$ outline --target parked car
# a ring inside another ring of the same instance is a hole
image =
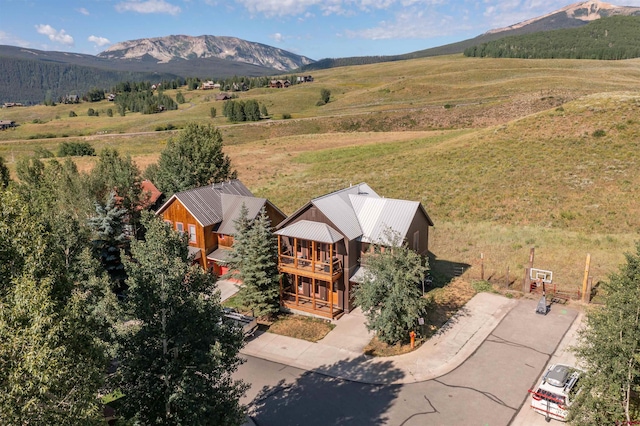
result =
[[[528,390],[532,394],[531,407],[538,413],[544,415],[548,423],[552,419],[562,421],[566,421],[568,407],[570,406],[572,401],[580,390],[578,383],[580,376],[580,370],[574,368],[566,365],[558,364],[552,364],[543,377],[541,382],[536,388]]]
[[[241,314],[236,309],[232,308],[223,308],[224,316],[224,320],[229,322],[234,325],[241,328],[245,337],[245,338],[253,336],[258,327],[257,319],[255,317]]]

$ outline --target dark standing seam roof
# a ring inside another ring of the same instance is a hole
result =
[[[222,212],[223,220],[216,232],[220,234],[227,234],[232,235],[236,233],[235,221],[239,219],[242,207],[242,204],[246,206],[248,213],[247,215],[250,220],[256,218],[260,211],[267,201],[265,198],[260,198],[228,194],[221,194]]]
[[[158,211],[157,214],[161,214],[170,204],[174,199],[178,199],[203,227],[222,222],[223,216],[223,209],[221,197],[222,194],[240,195],[240,196],[253,197],[253,194],[238,179],[192,189],[174,194]]]

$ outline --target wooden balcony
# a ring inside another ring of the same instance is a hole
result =
[[[341,317],[345,312],[337,305],[321,299],[313,297],[309,297],[289,292],[283,292],[282,297],[282,305],[286,308],[295,311],[300,311],[319,316],[331,319],[336,319]]]
[[[324,262],[313,259],[308,259],[281,254],[279,257],[279,268],[281,272],[304,276],[327,281],[334,281],[341,277],[343,272],[342,263],[339,259],[334,258],[332,263]]]

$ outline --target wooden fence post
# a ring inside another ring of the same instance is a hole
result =
[[[587,254],[585,269],[582,288],[582,302],[585,303],[589,303],[590,291],[588,295],[587,291],[587,287],[589,275],[590,265],[590,254]]]

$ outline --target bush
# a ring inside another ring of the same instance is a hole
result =
[[[50,151],[45,148],[39,146],[34,149],[34,157],[39,158],[53,158],[55,155]]]
[[[596,129],[592,134],[593,137],[603,137],[607,134],[606,133],[605,131],[601,129]]]
[[[110,107],[106,112],[108,117],[113,117],[113,111]]]
[[[73,110],[69,112],[69,117],[77,117],[77,115]]]
[[[484,292],[486,292],[493,293],[494,291],[493,287],[491,283],[487,281],[476,281],[472,283],[472,286],[477,293]]]
[[[217,111],[215,107],[211,107],[210,110],[210,114],[211,118],[215,118],[217,114]]]
[[[42,124],[46,123],[42,120],[38,118],[34,119],[32,121],[33,124]]]
[[[321,98],[320,101],[322,104],[323,105],[329,103],[330,100],[331,92],[327,89],[322,88],[320,94]]]
[[[97,116],[99,115],[97,111],[96,112],[93,108],[89,108],[87,112],[87,115],[90,116]]]
[[[95,149],[87,142],[63,142],[60,146],[58,150],[58,157],[75,156],[95,156]]]
[[[287,113],[283,113],[282,115],[282,119],[290,119],[292,118],[291,114]]]

